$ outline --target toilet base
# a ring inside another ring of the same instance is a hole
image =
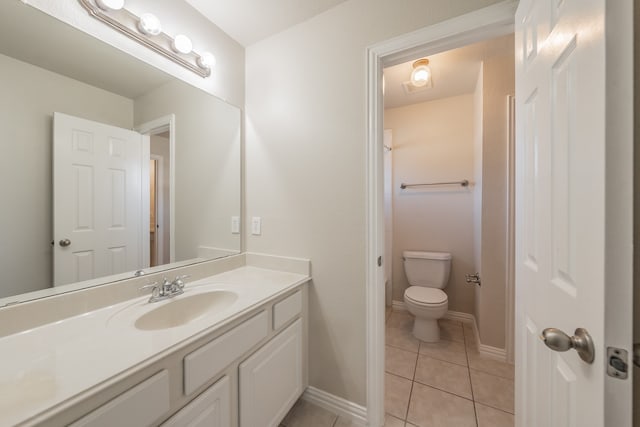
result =
[[[437,319],[420,318],[416,316],[414,321],[413,332],[414,337],[422,341],[431,343],[440,341],[440,331]]]

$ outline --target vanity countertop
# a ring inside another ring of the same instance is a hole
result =
[[[231,322],[254,308],[307,282],[309,275],[267,269],[251,266],[244,266],[186,284],[184,294],[164,301],[148,303],[149,295],[120,303],[0,338],[0,352],[3,362],[0,366],[0,426],[12,426],[21,424],[59,405],[67,404],[94,387],[128,371],[140,369],[175,348],[192,342]],[[185,325],[166,329],[145,331],[135,328],[133,319],[164,304],[205,291],[228,290],[237,294],[238,298],[227,307],[220,310],[213,309]]]

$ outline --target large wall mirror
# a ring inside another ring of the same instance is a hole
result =
[[[154,271],[240,252],[241,114],[240,110],[68,25],[19,1],[4,1],[0,3],[0,125],[2,131],[0,233],[0,305],[131,277],[136,270]]]

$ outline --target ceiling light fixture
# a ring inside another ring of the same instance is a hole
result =
[[[412,64],[413,70],[411,74],[411,81],[414,86],[419,87],[423,87],[430,83],[431,78],[432,74],[429,65],[429,61],[427,58],[423,58],[416,61]]]
[[[91,16],[95,18],[132,39],[178,64],[188,69],[202,77],[209,77],[215,64],[215,58],[212,54],[207,52],[200,54],[193,50],[193,43],[186,35],[180,34],[173,37],[163,32],[159,19],[151,13],[145,13],[139,16],[124,8],[125,0],[78,0]]]

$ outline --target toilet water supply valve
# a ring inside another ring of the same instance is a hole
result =
[[[479,273],[477,272],[474,274],[467,274],[465,275],[466,283],[475,284],[481,286],[481,282]]]

